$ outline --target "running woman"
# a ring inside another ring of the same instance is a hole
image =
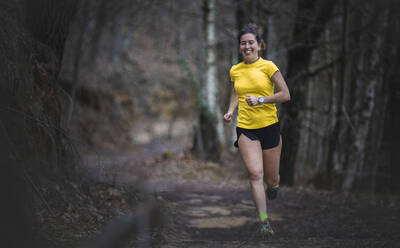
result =
[[[267,212],[267,207],[266,198],[273,201],[278,195],[280,178],[279,173],[279,166],[281,153],[282,141],[280,133],[280,126],[277,115],[276,103],[282,103],[290,100],[290,94],[286,83],[282,75],[276,65],[271,61],[264,59],[259,56],[259,52],[265,45],[260,38],[255,24],[249,24],[242,29],[238,36],[240,51],[243,61],[233,66],[230,70],[230,77],[233,84],[233,88],[227,113],[223,117],[226,122],[231,122],[233,113],[238,105],[237,140],[234,145],[239,148],[240,153],[249,174],[250,187],[252,195],[260,220],[260,234],[264,236],[272,236],[274,232],[270,224]],[[267,186],[266,191],[264,185],[264,180]]]

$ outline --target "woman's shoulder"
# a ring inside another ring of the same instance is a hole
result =
[[[259,63],[265,66],[276,66],[274,62],[270,60],[266,59],[260,58],[261,62],[260,60],[261,63]]]
[[[244,63],[243,60],[242,62],[238,62],[238,63],[231,66],[231,70],[237,68],[241,67]]]
[[[243,62],[239,62],[241,63],[238,63],[234,65],[233,64],[229,72],[230,76],[231,82],[234,82],[236,77],[241,74],[240,73],[240,72]]]
[[[269,77],[273,77],[272,76],[275,72],[279,70],[279,69],[275,64],[275,63],[270,60],[263,59],[261,63],[260,64],[260,69],[266,73]]]
[[[240,62],[236,64],[231,66],[230,72],[232,72],[241,68],[242,66],[243,68],[244,62]]]

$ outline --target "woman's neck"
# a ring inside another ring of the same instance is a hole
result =
[[[244,63],[247,64],[251,64],[257,62],[255,61],[259,61],[257,60],[261,57],[257,56],[258,57],[252,60],[248,61],[245,60]]]

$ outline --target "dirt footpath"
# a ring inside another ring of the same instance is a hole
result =
[[[114,171],[112,180],[119,184],[135,184],[140,177],[149,195],[153,196],[164,205],[163,212],[166,218],[164,227],[155,234],[157,247],[282,247],[400,247],[400,207],[398,198],[385,196],[356,196],[344,197],[342,194],[311,189],[282,188],[277,199],[267,203],[269,215],[276,234],[273,238],[266,240],[260,238],[256,231],[258,227],[256,211],[249,192],[245,171],[240,168],[240,158],[234,157],[224,165],[208,162],[200,162],[166,149],[149,159],[146,155],[146,161],[139,160],[132,154],[110,157],[102,160],[103,164],[99,165],[103,172]]]
[[[287,188],[282,189],[278,198],[272,202],[268,202],[268,209],[276,235],[268,240],[261,239],[257,234],[257,220],[253,203],[247,191],[232,189],[220,189],[210,187],[202,191],[166,192],[158,194],[158,198],[165,202],[168,207],[168,225],[163,231],[164,242],[160,247],[400,247],[399,207],[390,207],[388,202],[381,206],[367,205],[361,200],[354,200],[340,201],[341,196],[326,192],[312,191],[297,191]]]

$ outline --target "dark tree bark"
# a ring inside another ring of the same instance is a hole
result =
[[[338,77],[338,92],[336,104],[334,108],[336,112],[332,114],[336,115],[331,121],[334,123],[332,132],[329,136],[328,148],[327,165],[326,171],[323,175],[325,182],[324,187],[329,189],[333,188],[340,188],[341,181],[336,182],[335,179],[336,176],[334,171],[335,163],[335,156],[336,156],[343,151],[343,144],[346,143],[350,144],[351,140],[342,141],[340,133],[346,132],[345,138],[352,135],[352,131],[345,119],[344,111],[350,111],[351,108],[349,99],[356,99],[355,96],[356,88],[355,90],[356,73],[354,73],[355,63],[359,57],[359,53],[356,47],[359,42],[360,33],[356,31],[360,26],[360,12],[353,13],[348,9],[350,9],[348,1],[343,1],[343,19],[342,24],[343,30],[341,42],[341,53]]]
[[[200,112],[199,117],[199,126],[196,128],[195,133],[193,148],[193,150],[197,156],[201,159],[215,161],[219,161],[221,157],[221,149],[220,145],[217,141],[217,135],[216,124],[215,126],[216,121],[213,116],[208,110],[209,109],[204,107]]]
[[[66,144],[60,129],[60,109],[57,86],[57,80],[65,39],[68,34],[69,21],[74,11],[76,1],[14,1],[0,1],[0,54],[1,58],[0,63],[0,125],[0,159],[3,165],[0,182],[1,182],[3,208],[0,212],[2,221],[0,245],[6,247],[35,247],[33,227],[33,213],[34,209],[32,196],[33,180],[43,176],[57,176],[61,178],[68,176],[73,168],[65,169],[62,163],[66,150]]]
[[[400,117],[399,113],[400,105],[400,86],[399,82],[400,74],[400,50],[398,45],[400,42],[400,18],[398,14],[400,10],[399,5],[394,1],[389,1],[390,5],[385,31],[385,44],[383,52],[383,74],[383,90],[382,99],[379,110],[383,117],[383,124],[376,127],[379,131],[383,132],[381,145],[376,161],[377,167],[375,175],[376,179],[376,191],[380,193],[395,192],[400,192],[400,180],[398,180],[400,173],[400,154],[399,150],[400,144]]]
[[[282,114],[282,134],[284,142],[282,154],[281,177],[282,183],[286,184],[293,185],[294,181],[295,167],[299,141],[300,136],[301,110],[306,104],[305,93],[306,75],[308,71],[312,56],[312,52],[316,47],[317,42],[333,12],[335,1],[323,1],[306,0],[302,1],[298,1],[297,15],[293,33],[293,40],[294,48],[290,49],[288,53],[287,80],[291,95],[291,101],[284,106]]]
[[[75,12],[78,0],[64,1],[42,0],[30,1],[28,0],[26,9],[27,11],[26,18],[28,26],[34,37],[36,39],[44,44],[48,45],[58,56],[58,57],[61,62],[65,43],[69,30],[69,25]]]
[[[344,191],[393,192],[399,171],[395,165],[398,160],[397,153],[392,149],[397,146],[398,133],[393,124],[398,122],[394,113],[397,100],[397,88],[393,83],[399,76],[397,70],[392,69],[398,67],[398,52],[396,44],[398,43],[398,19],[393,16],[395,9],[390,7],[390,1],[380,2],[367,1],[367,2],[354,1],[342,1],[342,5],[335,5],[335,15],[329,22],[323,21],[317,24],[326,28],[320,40],[315,38],[319,31],[310,32],[312,23],[302,18],[302,25],[296,24],[294,28],[293,39],[288,55],[288,84],[292,94],[292,102],[284,106],[284,118],[281,118],[283,127],[284,143],[283,163],[281,169],[282,181],[290,184],[303,185],[310,183],[320,188],[335,189]],[[324,19],[331,14],[324,12],[322,8],[327,2],[322,3],[302,1],[298,7],[312,20],[324,13]],[[379,16],[372,15],[371,12],[380,12]]]

